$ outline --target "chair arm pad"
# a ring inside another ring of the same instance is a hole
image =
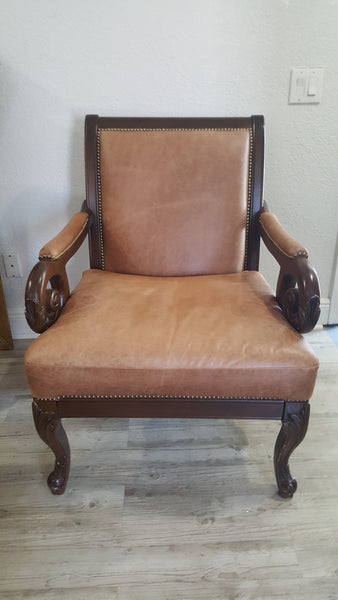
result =
[[[25,294],[25,316],[30,327],[37,333],[42,333],[56,321],[60,314],[64,305],[70,294],[66,268],[66,264],[83,242],[88,230],[89,212],[84,211],[75,214],[63,230],[40,250],[39,261],[33,268],[28,278]]]
[[[274,214],[267,212],[262,212],[259,218],[262,236],[267,246],[274,255],[282,252],[287,258],[294,258],[298,256],[303,256],[307,258],[308,256],[307,250],[287,233],[281,225]]]
[[[75,213],[68,224],[51,240],[41,248],[39,255],[39,259],[49,258],[50,259],[57,259],[66,254],[79,239],[86,228],[89,217],[88,213],[84,212]]]
[[[320,294],[318,278],[315,270],[308,261],[308,254],[304,247],[287,234],[273,214],[265,211],[260,214],[259,221],[261,237],[268,249],[280,265],[280,271],[277,285],[276,298],[286,318],[293,327],[302,334],[311,331],[316,324],[320,314]]]

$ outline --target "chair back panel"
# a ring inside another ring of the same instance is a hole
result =
[[[178,126],[175,122],[169,126],[137,126],[132,122],[127,126],[96,126],[96,153],[98,224],[100,239],[100,267],[110,271],[139,275],[162,276],[173,276],[233,273],[246,269],[251,198],[253,150],[251,121],[238,119],[239,123],[203,126]]]

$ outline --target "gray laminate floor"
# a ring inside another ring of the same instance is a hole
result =
[[[65,420],[72,452],[72,467],[66,495],[59,497],[51,495],[45,481],[53,462],[51,453],[35,433],[31,416],[30,399],[22,367],[22,358],[27,342],[16,342],[14,350],[0,352],[0,477],[1,481],[0,504],[0,598],[8,600],[242,600],[253,599],[338,600],[338,349],[325,329],[307,335],[321,361],[317,387],[311,403],[312,414],[306,438],[292,457],[291,468],[298,481],[298,490],[292,501],[277,497],[272,465],[273,446],[279,427],[278,422],[151,420]]]

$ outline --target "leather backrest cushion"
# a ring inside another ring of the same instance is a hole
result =
[[[243,270],[245,255],[246,225],[248,204],[250,149],[250,131],[246,129],[231,130],[227,129],[127,129],[123,130],[101,129],[98,137],[99,185],[99,201],[101,205],[101,222],[104,252],[104,269],[111,271],[141,275],[170,276],[229,273]]]

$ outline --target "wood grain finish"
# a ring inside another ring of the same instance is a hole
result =
[[[56,407],[50,407],[43,410],[35,400],[32,406],[34,420],[37,432],[41,438],[49,447],[53,452],[55,456],[55,464],[54,469],[49,475],[47,481],[49,487],[52,493],[59,495],[64,493],[69,475],[70,465],[70,451],[68,439],[60,420],[56,413]],[[50,405],[53,403],[47,403]]]
[[[288,259],[283,262],[277,285],[276,297],[287,319],[294,328],[301,333],[305,333],[311,331],[318,321],[320,314],[320,295],[318,278],[315,271],[306,258],[298,257],[293,262]]]
[[[337,509],[338,486],[337,469],[338,460],[337,427],[338,351],[326,332],[322,330],[307,335],[321,363],[316,389],[311,404],[312,416],[307,436],[292,456],[292,468],[301,488],[290,503],[278,497],[270,460],[273,443],[281,426],[278,421],[261,421],[141,419],[69,419],[65,421],[72,448],[72,465],[67,492],[62,498],[51,495],[44,481],[50,471],[51,453],[36,434],[31,416],[30,397],[22,366],[23,353],[29,342],[15,341],[14,350],[0,353],[0,520],[1,536],[0,559],[0,598],[7,600],[202,600],[215,600],[334,600],[337,595],[338,518]]]
[[[86,204],[91,213],[90,226],[88,235],[89,241],[89,247],[90,267],[96,269],[102,269],[101,241],[99,218],[98,185],[98,165],[96,157],[97,155],[97,115],[87,115],[85,122],[85,162],[86,184]]]
[[[305,435],[307,430],[310,412],[310,407],[309,403],[299,403],[298,405],[288,402],[285,406],[281,430],[278,436],[275,447],[274,458],[275,471],[277,482],[279,495],[284,498],[292,498],[297,488],[297,481],[291,475],[288,463],[291,454],[294,450],[301,442]]]
[[[249,270],[259,270],[260,239],[259,220],[259,214],[262,207],[264,175],[264,149],[265,143],[264,120],[264,116],[251,116],[252,130],[253,161],[251,171],[251,193],[249,217],[249,223],[247,239],[247,263],[246,268]]]
[[[60,398],[56,403],[56,410],[59,417],[107,417],[162,418],[203,418],[270,419],[282,419],[285,403],[281,400],[277,400],[241,398],[237,399],[231,398],[220,398],[216,399],[208,398],[151,398],[145,397],[98,398]],[[44,404],[44,400],[36,400],[40,406]]]
[[[280,400],[234,399],[218,398],[217,400],[201,398],[172,398],[123,397],[119,398],[61,398],[57,400],[33,400],[33,412],[36,428],[41,438],[54,452],[56,459],[54,470],[47,479],[48,486],[53,494],[63,494],[66,488],[70,465],[70,453],[68,439],[61,423],[61,418],[66,417],[80,418],[115,417],[151,418],[224,419],[282,419],[282,427],[276,442],[274,459],[275,471],[279,493],[282,498],[291,498],[297,488],[297,483],[290,473],[288,463],[291,454],[305,436],[309,415],[309,404],[302,402],[284,402]]]

